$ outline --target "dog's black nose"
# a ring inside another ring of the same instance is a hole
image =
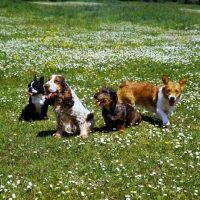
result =
[[[175,97],[170,97],[169,100],[171,101],[175,101]]]
[[[97,92],[94,96],[95,100],[96,98],[97,100],[98,94]]]

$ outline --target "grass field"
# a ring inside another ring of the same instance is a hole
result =
[[[0,6],[0,139],[0,199],[71,199],[110,200],[155,199],[194,200],[199,199],[200,187],[200,111],[199,107],[200,97],[200,7],[196,5],[185,5],[178,3],[156,3],[134,2],[102,1],[103,4],[87,5],[69,5],[61,6],[43,5],[18,1],[11,3],[5,1]],[[171,125],[165,129],[153,124],[155,115],[146,111],[139,109],[144,118],[140,125],[126,129],[124,135],[116,132],[104,133],[98,131],[91,133],[87,139],[83,140],[76,136],[66,136],[58,140],[50,135],[55,132],[56,124],[55,117],[50,107],[47,121],[23,122],[17,122],[22,108],[29,102],[26,93],[27,85],[33,78],[35,74],[39,77],[44,75],[46,82],[51,74],[62,74],[82,101],[95,114],[95,127],[99,128],[104,126],[100,108],[95,107],[95,101],[93,96],[100,86],[108,86],[117,90],[120,83],[125,80],[145,81],[155,84],[162,85],[161,76],[165,73],[172,81],[177,81],[184,77],[188,78],[183,99],[170,117]]]

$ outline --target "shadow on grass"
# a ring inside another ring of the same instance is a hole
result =
[[[150,117],[151,116],[146,116],[142,115],[142,121],[148,122],[148,123],[158,127],[163,128],[162,125],[162,121],[156,118]],[[42,131],[37,134],[37,137],[44,137],[51,136],[57,131],[55,130],[49,130],[45,131]],[[94,128],[91,134],[94,133],[99,132],[104,133],[115,132],[115,130],[107,132],[106,130],[105,132],[105,126],[101,126],[103,127],[94,127]],[[73,136],[72,137],[80,135],[78,134],[80,133],[73,134],[69,134],[64,132],[62,136],[63,137],[69,137]]]
[[[162,123],[162,121],[156,118],[150,116],[146,116],[142,115],[142,119],[141,123],[144,121],[149,123],[150,124],[158,127],[159,128],[163,128]],[[106,131],[106,127],[104,126],[100,127],[94,127],[94,129],[92,133],[98,132],[103,133],[117,132],[115,131],[117,130],[110,131]],[[137,126],[136,124],[135,126]]]
[[[142,115],[142,121],[148,122],[149,124],[156,125],[157,124],[158,126],[158,120],[156,124],[156,120],[158,119],[152,118],[154,117],[146,116]]]
[[[103,126],[101,127],[94,127],[93,132],[91,133],[101,132],[105,132],[105,128],[107,127]]]
[[[158,127],[161,128],[163,128],[162,123],[162,121],[160,119],[149,116],[146,116],[142,115],[142,121],[148,122],[148,123]]]
[[[51,136],[57,131],[55,130],[49,130],[45,131],[42,131],[37,134],[37,137],[44,137]]]
[[[146,116],[142,115],[142,119],[141,123],[144,121],[149,123],[150,124],[155,126],[162,127],[162,121],[160,119],[149,116]],[[103,127],[94,127],[94,131],[92,132],[104,132],[105,130],[105,126],[101,126]],[[135,126],[137,126],[136,124]]]
[[[46,137],[51,136],[57,131],[55,130],[48,130],[44,131],[40,131],[37,135],[36,137]],[[105,127],[94,127],[93,131],[89,134],[92,134],[98,132],[106,133],[105,131]],[[63,132],[62,137],[75,137],[79,135],[80,135],[80,133],[72,134],[68,134],[70,133]]]
[[[38,133],[36,137],[46,137],[51,136],[57,131],[55,130],[49,130],[45,131],[42,131]],[[72,137],[80,135],[79,134],[79,133],[74,134],[70,134],[63,132],[62,137]]]

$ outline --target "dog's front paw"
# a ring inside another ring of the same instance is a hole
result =
[[[59,133],[54,133],[52,136],[56,138],[61,138],[61,134]]]
[[[169,126],[170,124],[170,122],[168,121],[165,122],[164,121],[162,126],[165,128]]]
[[[80,134],[80,136],[83,140],[84,139],[88,137],[88,134]]]
[[[118,132],[120,134],[122,134],[124,131],[124,129],[119,129]]]

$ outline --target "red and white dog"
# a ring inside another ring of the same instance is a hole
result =
[[[51,98],[54,99],[54,103],[52,105],[55,114],[57,119],[57,132],[52,136],[57,137],[61,137],[63,132],[69,133],[70,134],[74,134],[78,132],[80,132],[80,136],[81,138],[85,138],[89,135],[87,134],[92,131],[94,124],[94,117],[92,113],[84,107],[75,93],[67,84],[65,81],[64,77],[60,75],[52,75],[49,80],[44,86],[46,93],[45,95],[47,100]]]
[[[117,91],[118,95],[119,102],[123,102],[128,104],[132,106],[136,105],[137,106],[142,107],[149,111],[154,112],[162,122],[163,126],[168,126],[170,123],[168,119],[168,115],[175,109],[175,105],[181,100],[182,94],[183,89],[187,81],[187,78],[183,78],[178,82],[171,82],[167,76],[163,75],[162,78],[164,86],[158,86],[143,82],[123,82],[120,86],[118,92]]]

